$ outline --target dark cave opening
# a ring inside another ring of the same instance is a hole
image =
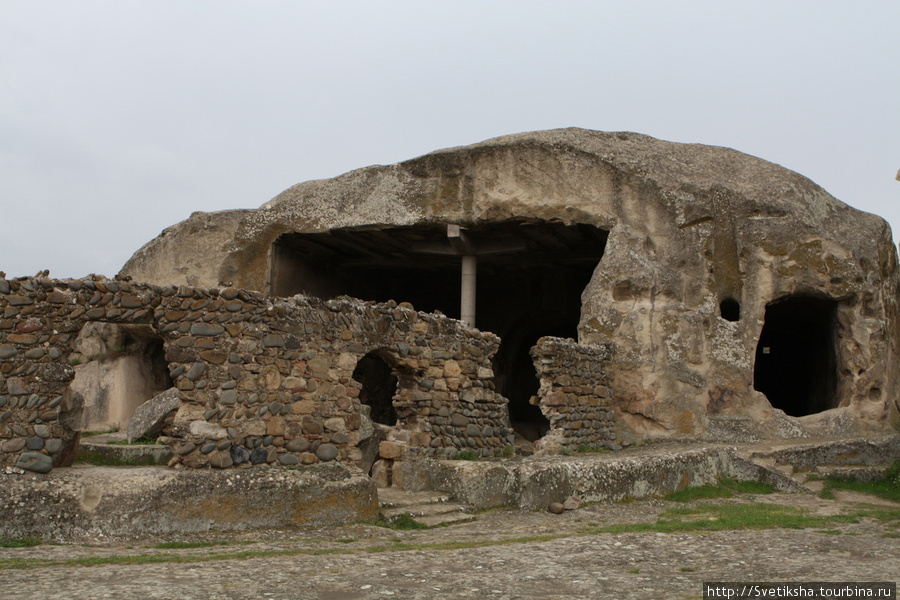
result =
[[[766,308],[764,324],[756,352],[754,372],[754,389],[765,394],[772,406],[796,417],[814,414],[837,406],[837,355],[836,351],[837,301],[811,296],[792,296],[770,303]]]
[[[397,420],[397,414],[393,404],[393,399],[397,392],[398,380],[388,363],[374,352],[371,352],[359,359],[351,377],[362,385],[359,397],[361,403],[370,406],[370,419],[376,423],[390,426],[396,425]]]

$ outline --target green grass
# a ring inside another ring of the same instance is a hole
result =
[[[664,500],[679,502],[689,502],[697,500],[724,498],[731,498],[734,492],[749,494],[770,494],[774,491],[771,485],[756,481],[737,481],[727,478],[723,478],[718,485],[711,485],[695,486],[671,493],[664,496]]]
[[[848,514],[823,516],[807,514],[809,512],[798,508],[765,503],[706,505],[675,507],[663,511],[656,523],[622,524],[595,528],[588,531],[595,533],[619,533],[642,532],[673,533],[777,528],[794,529],[814,528],[827,529],[830,525],[856,523],[862,518],[872,518],[882,521],[889,521],[900,518],[900,509],[883,511],[875,510],[860,511]]]
[[[720,480],[721,485],[736,492],[750,494],[770,494],[774,492],[774,488],[770,485],[762,482],[752,480],[744,481],[736,481],[729,478],[724,478]]]
[[[410,514],[406,513],[400,515],[392,521],[383,525],[391,529],[398,530],[416,530],[427,529],[428,526],[415,520]]]
[[[679,502],[690,502],[695,500],[723,498],[731,498],[733,495],[732,491],[722,486],[706,485],[701,486],[689,487],[686,489],[670,493],[663,497],[665,500]]]
[[[458,451],[452,460],[467,460],[472,461],[479,460],[479,455],[472,451],[468,450]]]
[[[154,466],[157,464],[152,456],[146,456],[131,460],[124,460],[117,458],[105,456],[96,452],[86,451],[79,451],[75,457],[74,462],[79,463],[87,463],[96,466]]]
[[[155,549],[183,549],[204,548],[220,546],[249,545],[259,543],[255,541],[198,541],[196,542],[166,542],[153,545],[148,547]]]
[[[900,502],[900,461],[895,461],[885,476],[875,481],[865,482],[833,477],[827,477],[820,497],[827,498],[829,494],[833,500],[833,489],[853,491],[872,495],[896,502]]]
[[[515,456],[516,450],[513,445],[506,445],[502,451],[495,452],[494,456],[502,458],[510,458]]]
[[[38,546],[42,543],[41,540],[34,538],[20,538],[16,539],[0,539],[0,548],[22,548]]]

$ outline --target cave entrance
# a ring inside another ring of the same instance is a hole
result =
[[[756,352],[754,374],[754,389],[765,394],[772,406],[796,417],[813,414],[838,406],[837,381],[838,375],[836,345],[837,302],[831,299],[809,296],[792,296],[767,304],[764,324]]]
[[[293,233],[280,236],[272,249],[271,294],[283,297],[303,293],[323,298],[345,295],[372,301],[409,301],[418,311],[439,311],[452,318],[473,317],[478,328],[498,334],[503,342],[494,363],[495,388],[510,400],[511,418],[531,431],[546,431],[548,425],[539,408],[528,403],[538,384],[528,351],[538,338],[545,335],[576,338],[581,311],[581,296],[605,250],[608,232],[592,225],[526,220],[458,226],[434,223],[392,228],[349,228],[309,234]],[[466,294],[462,282],[466,275],[466,258],[477,282],[477,293]],[[472,315],[461,315],[466,296],[474,305]]]
[[[387,362],[373,351],[359,359],[351,377],[362,385],[359,397],[361,403],[370,407],[370,419],[376,423],[393,427],[397,422],[397,414],[393,404],[393,399],[397,392],[398,386],[398,379]]]

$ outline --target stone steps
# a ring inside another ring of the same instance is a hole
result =
[[[406,513],[419,522],[431,527],[442,526],[473,521],[477,518],[470,513],[471,507],[450,501],[450,496],[441,492],[423,491],[414,492],[399,490],[392,488],[383,488],[378,490],[382,520],[388,523],[393,522]]]
[[[157,444],[135,445],[113,444],[107,443],[111,441],[124,441],[124,434],[109,434],[80,439],[78,452],[89,452],[111,460],[118,461],[124,464],[141,465],[166,465],[173,456],[168,446]]]
[[[778,472],[792,479],[809,492],[820,493],[824,486],[822,478],[832,476],[863,481],[872,481],[885,475],[893,462],[899,458],[897,435],[874,442],[870,440],[843,440],[838,442],[819,444],[812,444],[807,446],[760,452],[750,452],[742,457],[765,469]]]

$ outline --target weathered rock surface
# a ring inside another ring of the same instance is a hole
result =
[[[482,509],[503,506],[516,506],[529,510],[544,509],[558,502],[561,513],[568,500],[574,496],[581,502],[610,502],[659,496],[691,486],[714,485],[723,477],[766,482],[777,490],[787,492],[806,491],[797,483],[776,470],[767,470],[740,457],[730,448],[661,448],[632,452],[625,456],[613,455],[584,460],[578,457],[548,456],[508,461],[456,461],[424,459],[395,462],[393,466],[395,484],[401,480],[404,489],[415,491],[428,489],[447,492],[457,501]]]
[[[0,536],[8,538],[36,537],[55,540],[73,540],[123,536],[128,537],[209,531],[215,529],[223,532],[257,528],[279,528],[303,525],[335,525],[350,522],[376,521],[378,514],[377,492],[373,482],[356,469],[332,463],[300,470],[275,470],[268,468],[233,471],[177,471],[153,467],[131,468],[84,467],[55,471],[46,475],[0,473]]]
[[[179,408],[181,404],[180,396],[175,388],[171,388],[149,400],[137,408],[129,421],[127,431],[127,438],[130,443],[145,437],[154,437],[161,433],[168,415]]]
[[[256,210],[194,216],[147,244],[126,264],[121,273],[160,284],[176,281],[228,281],[242,287],[267,292],[272,249],[281,234],[408,226],[424,223],[475,226],[493,223],[552,222],[588,225],[608,232],[605,252],[582,295],[579,343],[611,345],[608,373],[619,439],[730,434],[712,421],[749,416],[751,426],[741,435],[756,436],[884,432],[900,424],[898,384],[898,284],[897,253],[886,221],[847,206],[807,179],[778,165],[726,148],[668,142],[637,134],[566,129],[505,136],[470,146],[447,149],[393,165],[363,168],[332,179],[298,184]],[[769,305],[788,298],[823,299],[828,315],[819,328],[831,330],[828,344],[836,346],[828,367],[834,374],[826,404],[812,410],[775,407],[754,385],[754,365]],[[181,249],[192,247],[205,222],[216,228],[215,241],[190,259]],[[171,265],[185,265],[174,274]]]

